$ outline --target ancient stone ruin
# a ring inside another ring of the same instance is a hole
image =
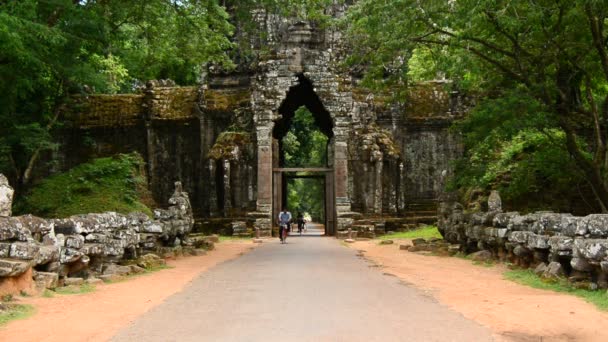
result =
[[[164,263],[159,257],[184,250],[192,251],[203,244],[213,244],[209,241],[198,241],[188,238],[194,222],[188,194],[182,190],[181,183],[176,182],[174,192],[169,201],[169,209],[155,209],[153,218],[137,212],[126,215],[113,212],[78,215],[62,219],[45,219],[29,215],[14,217],[4,215],[0,216],[0,291],[4,282],[16,277],[33,277],[38,290],[56,287],[60,285],[80,284],[85,281],[111,280],[117,277],[140,272],[147,268]],[[6,182],[0,182],[0,189],[5,193],[13,193]],[[11,202],[3,202],[2,213],[10,212]],[[6,179],[0,173],[0,181]]]
[[[508,261],[520,266],[534,268],[536,273],[547,278],[567,278],[578,286],[591,289],[608,288],[608,214],[596,214],[580,217],[569,214],[546,212],[537,212],[523,215],[517,212],[503,212],[500,197],[497,192],[493,192],[488,201],[488,210],[465,211],[461,203],[451,201],[441,202],[439,210],[439,229],[447,242],[454,244],[456,248],[465,253],[480,252],[495,260]]]
[[[191,199],[198,230],[243,234],[258,229],[261,235],[270,235],[275,215],[285,203],[286,179],[299,171],[284,167],[281,140],[289,129],[296,110],[304,105],[312,112],[317,126],[328,139],[328,160],[326,166],[310,171],[325,180],[326,234],[344,237],[349,227],[355,236],[372,236],[385,231],[406,229],[419,223],[433,223],[436,219],[436,200],[441,190],[441,174],[450,170],[450,161],[461,154],[460,141],[447,130],[451,123],[465,113],[467,99],[457,92],[451,91],[449,82],[437,81],[414,86],[402,104],[391,104],[389,94],[372,94],[360,86],[360,75],[343,66],[346,49],[337,28],[318,26],[310,22],[285,18],[260,11],[257,15],[259,26],[250,33],[256,58],[232,72],[211,68],[199,87],[178,87],[166,82],[150,82],[139,94],[119,95],[94,95],[79,97],[68,116],[70,122],[64,131],[62,146],[56,158],[65,170],[91,158],[136,151],[145,158],[150,188],[157,202],[170,195],[169,181],[181,180]],[[345,7],[336,5],[329,12],[334,17],[342,17]],[[232,222],[244,222],[246,227],[239,223],[234,229]]]

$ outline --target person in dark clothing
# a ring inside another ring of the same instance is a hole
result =
[[[298,227],[298,231],[301,236],[303,230],[304,230],[305,221],[303,216],[301,212],[298,212],[297,218],[296,220]]]

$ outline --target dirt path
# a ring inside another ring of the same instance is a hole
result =
[[[329,237],[291,236],[284,246],[276,239],[265,243],[254,251],[203,274],[183,291],[171,297],[142,316],[111,340],[117,342],[144,341],[148,342],[187,341],[364,341],[442,341],[484,342],[491,340],[491,331],[440,304],[420,291],[404,284],[394,277],[387,277],[363,260],[357,258],[354,250],[343,247],[338,240]]]
[[[506,269],[501,266],[491,267],[475,266],[468,260],[421,255],[397,249],[399,244],[381,246],[373,241],[355,243],[352,248],[365,251],[365,257],[380,265],[384,272],[394,275],[418,288],[426,290],[440,301],[467,317],[484,325],[492,330],[496,341],[608,341],[608,313],[602,312],[583,300],[569,295],[529,288],[503,279],[503,273]]]
[[[57,296],[50,298],[27,298],[21,301],[36,306],[37,313],[28,319],[12,322],[0,329],[0,341],[34,341],[38,342],[45,341],[106,341],[118,331],[147,311],[163,302],[166,298],[180,291],[202,272],[218,264],[237,257],[254,247],[250,242],[236,241],[216,244],[216,249],[203,256],[182,258],[167,262],[172,268],[135,278],[122,282],[97,286],[97,290],[89,294]]]

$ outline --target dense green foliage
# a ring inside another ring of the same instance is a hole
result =
[[[478,95],[480,105],[454,130],[463,134],[467,152],[456,171],[455,185],[461,187],[501,188],[512,199],[525,200],[528,192],[550,191],[555,196],[560,193],[570,195],[580,184],[596,196],[596,207],[605,211],[608,206],[608,169],[606,144],[608,125],[608,2],[595,0],[487,1],[434,1],[399,0],[389,1],[361,0],[351,9],[345,21],[353,50],[349,61],[353,67],[365,71],[365,84],[377,88],[390,88],[400,100],[406,100],[405,93],[410,83],[443,76],[452,80],[451,87]]]
[[[110,93],[121,91],[132,91],[133,87],[153,78],[172,78],[181,83],[195,83],[204,63],[217,63],[228,66],[232,64],[227,53],[232,45],[229,38],[233,31],[228,15],[216,1],[171,1],[167,0],[127,1],[20,0],[0,2],[0,131],[0,172],[6,173],[17,182],[17,187],[30,181],[33,168],[41,153],[57,147],[52,138],[52,130],[61,124],[61,113],[71,94],[87,91]]]
[[[287,194],[288,196],[287,200],[288,206],[295,218],[298,213],[307,214],[311,217],[314,222],[319,222],[324,223],[325,219],[325,184],[323,178],[292,178],[288,180]]]
[[[327,165],[327,151],[328,137],[323,134],[316,125],[315,120],[311,112],[305,107],[301,107],[295,113],[291,123],[290,129],[283,139],[282,144],[284,156],[284,167],[323,167]]]
[[[36,186],[16,204],[16,212],[29,213],[44,217],[54,217],[61,218],[84,213],[114,211],[125,214],[136,211],[143,212],[151,216],[152,212],[141,200],[147,201],[149,197],[145,190],[145,180],[142,176],[141,168],[143,164],[142,158],[137,155],[120,155],[115,158],[100,158],[78,166],[66,172],[51,176]]]
[[[182,85],[197,83],[206,67],[211,65],[218,69],[230,70],[246,56],[251,56],[251,38],[260,36],[253,31],[256,9],[264,9],[272,13],[281,13],[320,18],[323,9],[330,0],[316,0],[270,1],[266,0],[157,0],[135,1],[112,0],[0,0],[0,123],[0,171],[10,177],[18,191],[31,181],[34,167],[41,157],[58,146],[53,137],[54,130],[61,126],[63,110],[68,103],[71,94],[96,92],[103,93],[130,92],[150,79],[172,79]]]
[[[306,107],[301,107],[296,111],[292,120],[290,129],[282,141],[284,160],[284,167],[325,167],[327,164],[327,155],[328,137],[323,134],[316,125],[313,115]],[[295,216],[298,212],[310,214],[313,220],[320,222],[324,222],[325,201],[325,191],[323,179],[315,178],[292,178],[288,180],[287,195],[287,199],[288,207]]]

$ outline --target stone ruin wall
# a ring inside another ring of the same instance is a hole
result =
[[[608,214],[593,214],[581,217],[563,213],[543,212],[536,212],[524,215],[517,212],[503,212],[499,195],[494,190],[488,201],[488,211],[465,211],[460,203],[452,201],[441,202],[439,209],[439,228],[446,241],[455,245],[451,247],[466,253],[486,253],[490,257],[504,262],[508,261],[522,267],[530,267],[539,275],[547,279],[557,280],[566,278],[577,287],[592,289],[608,288]]]
[[[30,215],[10,217],[11,195],[0,201],[0,292],[13,290],[11,283],[22,284],[25,290],[41,291],[64,285],[79,285],[85,282],[91,283],[102,280],[114,280],[126,275],[144,272],[145,269],[162,265],[164,261],[159,256],[168,256],[187,251],[194,254],[199,252],[194,248],[212,247],[212,239],[190,235],[194,222],[188,194],[183,192],[179,181],[170,200],[168,209],[155,209],[153,219],[142,213],[135,212],[127,215],[111,212],[77,215],[61,219],[45,219]],[[0,194],[9,194],[11,189],[3,175],[0,174]],[[34,284],[33,288],[26,288],[32,279]]]
[[[72,115],[72,125],[63,132],[63,145],[57,157],[64,170],[92,158],[137,150],[146,160],[150,188],[157,202],[171,195],[171,182],[180,180],[190,194],[195,215],[211,226],[224,220],[228,228],[231,219],[264,222],[264,229],[269,230],[272,195],[271,169],[260,169],[259,161],[273,158],[273,127],[281,117],[278,111],[291,87],[299,85],[299,76],[313,83],[314,91],[331,117],[334,135],[330,148],[330,166],[336,169],[336,178],[348,180],[336,186],[338,216],[343,216],[342,230],[352,223],[353,210],[368,218],[426,216],[429,223],[434,221],[435,200],[440,192],[442,175],[450,170],[450,161],[458,157],[462,149],[457,138],[448,132],[449,125],[465,111],[461,94],[448,92],[446,83],[432,82],[414,87],[403,105],[388,105],[390,95],[371,94],[358,86],[359,80],[340,64],[345,53],[339,31],[321,30],[308,23],[278,17],[259,12],[260,29],[268,34],[255,43],[269,51],[259,55],[256,62],[233,73],[211,72],[200,87],[178,87],[162,82],[152,82],[138,95],[92,95],[82,99]],[[336,7],[336,16],[344,9]]]
[[[258,124],[251,108],[252,88],[261,87],[238,75],[217,77],[210,80],[206,89],[198,91],[190,87],[161,88],[157,93],[168,99],[174,94],[188,94],[178,107],[183,111],[179,114],[174,110],[163,112],[153,106],[145,107],[144,95],[89,96],[91,103],[78,109],[73,129],[67,131],[62,150],[65,169],[74,166],[93,157],[99,157],[133,151],[139,152],[148,164],[148,175],[151,189],[156,200],[168,197],[173,190],[166,185],[180,178],[191,196],[196,217],[242,217],[256,209],[257,189],[257,150],[256,130],[265,126]],[[407,214],[410,203],[433,202],[441,186],[440,181],[443,170],[449,170],[449,162],[459,155],[461,148],[456,138],[449,134],[447,128],[460,113],[451,108],[449,101],[444,101],[441,106],[426,106],[420,110],[412,104],[405,107],[387,106],[372,97],[355,98],[351,105],[355,114],[345,115],[340,129],[345,141],[352,142],[348,146],[349,194],[352,210],[368,216],[397,216]],[[244,128],[251,139],[247,146],[240,146],[241,151],[237,158],[226,157],[213,160],[209,155],[219,137],[234,124]],[[426,84],[422,93],[412,92],[419,103],[436,100],[437,93],[447,94],[441,84],[435,84],[432,97],[428,95]],[[290,76],[286,85],[279,82],[274,85],[278,92],[294,84]],[[332,83],[320,81],[319,92],[338,86]],[[156,103],[166,104],[172,101],[163,98]],[[86,139],[93,140],[93,145],[81,144]],[[135,111],[135,103],[141,103],[139,111]],[[154,113],[149,120],[145,119],[150,111]],[[273,101],[268,107],[281,105]],[[106,114],[112,119],[100,119]],[[435,111],[428,112],[429,107]]]

